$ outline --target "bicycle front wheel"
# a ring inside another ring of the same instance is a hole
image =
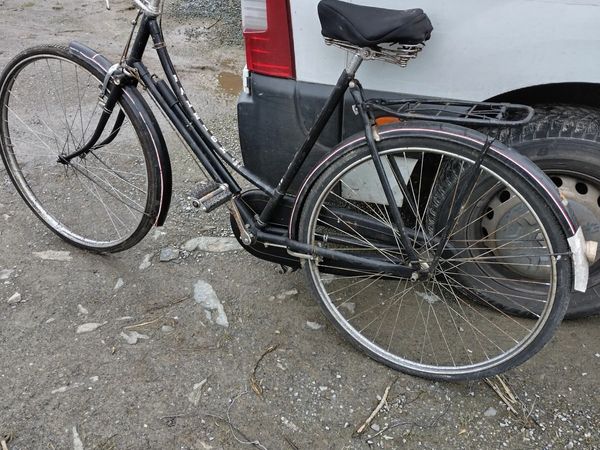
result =
[[[421,267],[435,267],[428,278],[416,281],[339,265],[328,259],[311,259],[304,264],[308,280],[326,315],[351,342],[375,359],[401,371],[433,379],[471,379],[494,375],[523,362],[540,350],[550,338],[566,311],[572,272],[566,238],[545,198],[536,193],[527,179],[500,158],[486,157],[479,168],[474,168],[481,146],[431,137],[391,137],[377,144],[397,204],[388,204],[376,172],[371,155],[366,145],[354,149],[331,164],[315,182],[304,204],[299,229],[301,240],[311,245],[409,266],[410,262],[391,214],[391,208],[398,208],[406,228],[406,235],[418,256]],[[502,209],[508,219],[491,232],[475,235],[463,232],[474,222],[483,223],[493,216],[495,207]],[[449,221],[449,213],[471,173],[476,183],[464,197],[455,220]],[[528,309],[530,318],[513,317],[496,306],[499,299]],[[461,174],[450,190],[443,185],[447,171]],[[522,275],[532,270],[515,271],[515,267],[528,267],[536,263],[536,277]],[[438,264],[434,265],[437,248],[445,245]],[[506,201],[496,204],[488,199],[502,197]],[[442,238],[446,232],[449,237],[446,243]]]
[[[59,157],[71,154],[83,146],[94,132],[102,109],[99,98],[102,75],[98,69],[76,57],[65,47],[45,46],[26,50],[10,62],[0,78],[0,154],[10,177],[22,198],[38,217],[53,231],[69,243],[92,251],[111,252],[123,250],[135,244],[148,232],[157,216],[160,202],[159,163],[147,129],[128,101],[121,98],[97,144],[91,151],[73,159],[68,163],[60,163]]]

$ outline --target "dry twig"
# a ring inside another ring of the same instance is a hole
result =
[[[164,304],[156,304],[148,308],[145,312],[146,314],[158,311],[159,310],[167,308],[170,308],[183,302],[189,299],[191,297],[187,296],[185,296],[178,299],[168,303]]]
[[[379,432],[372,436],[371,440],[372,439],[391,429],[396,428],[400,426],[406,425],[410,425],[408,432],[409,435],[414,427],[422,429],[427,429],[436,427],[439,420],[447,413],[450,408],[450,402],[445,406],[444,410],[434,417],[429,424],[421,424],[417,422],[413,421],[401,421],[395,422],[379,431]]]
[[[500,375],[497,375],[493,378],[485,378],[484,380],[489,387],[494,391],[507,407],[518,419],[520,419],[524,426],[530,428],[537,423],[531,415],[532,410],[527,411],[527,406],[522,402],[514,392],[504,377]]]
[[[294,450],[299,450],[299,448],[289,437],[285,436],[284,435],[284,439],[289,446]]]
[[[162,316],[158,318],[151,321],[141,323],[129,326],[124,327],[125,330],[134,329],[134,328],[138,328],[155,323],[162,319],[165,316]]]
[[[257,361],[253,369],[250,379],[250,384],[253,391],[260,397],[262,397],[263,391],[259,381],[256,378],[256,373],[260,364],[267,354],[274,352],[278,348],[278,344],[274,344],[276,345],[272,345],[265,350]]]
[[[385,390],[380,402],[375,408],[370,415],[362,425],[355,431],[354,435],[357,436],[361,435],[370,424],[380,411],[386,403],[390,390],[397,380],[396,378]]]
[[[230,429],[232,435],[237,442],[244,445],[251,445],[258,448],[262,450],[268,450],[265,446],[261,444],[258,439],[252,440],[246,435],[236,426],[232,422],[230,416],[230,412],[235,402],[242,396],[248,394],[247,387],[244,390],[233,398],[232,399],[227,409],[226,414],[226,418],[217,415],[211,414],[204,414],[205,416],[215,418],[228,425]],[[238,433],[243,439],[243,440],[238,437]]]
[[[0,443],[2,450],[8,450],[8,446],[7,445],[13,438],[13,434],[10,432],[0,435]]]

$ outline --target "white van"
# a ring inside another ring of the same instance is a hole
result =
[[[600,241],[600,40],[600,0],[460,0],[456,1],[424,0],[347,0],[351,3],[394,9],[423,8],[435,28],[424,50],[406,68],[382,62],[365,62],[356,76],[367,90],[380,96],[429,96],[480,101],[493,100],[527,104],[535,107],[537,114],[531,123],[516,129],[503,129],[500,138],[539,164],[554,180],[578,217],[587,239]],[[348,53],[324,43],[317,13],[318,0],[241,0],[247,60],[243,92],[239,99],[238,114],[242,154],[247,165],[274,185],[280,178],[296,149],[301,144],[330,91],[348,60]],[[305,166],[305,171],[340,141],[361,129],[348,100],[335,113]],[[600,268],[598,263],[591,268],[589,288],[587,294],[578,294],[572,299],[568,318],[600,312]]]

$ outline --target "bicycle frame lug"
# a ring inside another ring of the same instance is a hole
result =
[[[241,214],[233,198],[228,203],[228,208],[234,219],[239,230],[240,234],[240,238],[243,244],[249,246],[254,242],[254,236],[247,230],[250,228],[249,224],[244,224]]]
[[[113,64],[108,70],[104,78],[101,90],[100,95],[99,94],[100,99],[104,99],[106,96],[109,83],[114,73],[120,66],[119,64]]]

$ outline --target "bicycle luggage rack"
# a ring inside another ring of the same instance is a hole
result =
[[[370,99],[365,102],[366,109],[373,112],[379,111],[401,119],[416,119],[454,123],[467,125],[502,126],[518,126],[529,122],[533,117],[535,110],[525,105],[502,103],[453,101],[444,99],[433,99],[429,100],[417,99],[389,100],[381,99]]]

